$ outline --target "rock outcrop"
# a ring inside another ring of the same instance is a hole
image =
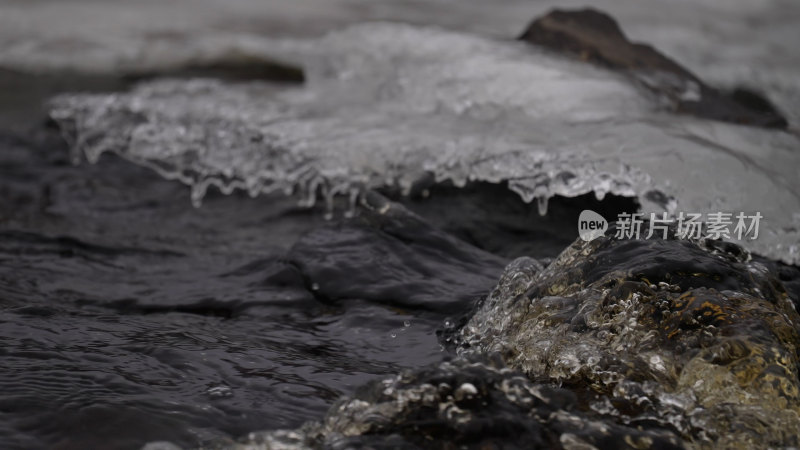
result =
[[[787,292],[780,275],[736,245],[717,241],[687,241],[670,239],[632,240],[602,237],[591,242],[577,241],[563,252],[559,258],[541,272],[522,258],[509,265],[498,286],[461,331],[461,353],[499,353],[510,367],[523,371],[530,379],[549,381],[574,390],[590,409],[610,415],[623,423],[656,424],[678,431],[689,446],[697,448],[752,448],[797,446],[800,427],[800,382],[797,375],[800,358],[800,318],[796,310],[797,293]]]
[[[638,448],[740,448],[795,447],[800,445],[800,382],[797,371],[800,360],[800,317],[796,310],[798,269],[757,258],[735,244],[712,240],[678,240],[672,228],[665,239],[615,239],[613,226],[606,235],[589,242],[578,240],[546,267],[533,258],[521,257],[509,264],[495,289],[478,306],[461,328],[446,335],[457,340],[456,359],[365,386],[352,397],[339,401],[321,422],[310,423],[298,430],[253,433],[235,448]]]
[[[667,102],[675,111],[709,119],[764,127],[785,129],[788,125],[786,120],[764,97],[747,89],[737,89],[730,93],[723,92],[708,85],[688,70],[649,45],[629,41],[615,20],[605,13],[592,9],[573,11],[555,10],[544,16],[534,20],[519,38],[523,41],[542,46],[626,73]]]
[[[251,434],[248,443],[239,448],[362,448],[445,449],[468,448],[492,449],[555,448],[604,448],[627,449],[650,448],[673,449],[682,447],[680,437],[664,427],[641,428],[634,425],[617,424],[592,411],[582,411],[577,396],[568,389],[532,382],[519,372],[508,369],[499,360],[475,359],[456,359],[439,365],[369,385],[353,397],[336,404],[321,423],[308,424],[300,430]]]

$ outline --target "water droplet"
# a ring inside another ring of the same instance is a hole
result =
[[[311,288],[313,291],[317,291],[320,288],[318,283],[312,283]]]
[[[402,324],[406,327],[406,328],[411,326],[411,322],[407,320]]]

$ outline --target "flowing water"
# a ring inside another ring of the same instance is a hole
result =
[[[742,84],[759,88],[789,117],[789,131],[762,130],[672,114],[661,99],[639,88],[622,75],[512,40],[531,19],[553,5],[512,1],[489,6],[476,2],[425,1],[331,2],[213,2],[86,2],[0,1],[0,134],[0,416],[3,448],[138,448],[151,441],[168,441],[187,447],[242,436],[252,431],[293,428],[322,417],[334,401],[368,382],[436,363],[452,355],[452,328],[492,291],[512,258],[529,255],[541,269],[577,237],[577,214],[588,207],[611,219],[621,212],[762,213],[759,239],[740,242],[747,250],[791,265],[800,262],[800,136],[800,54],[793,48],[800,9],[790,1],[687,1],[680,3],[623,1],[605,5],[634,39],[651,42],[711,82],[727,88]],[[277,82],[176,76],[182,67],[242,62],[299,67],[304,77]],[[376,190],[394,201],[368,200]],[[692,254],[671,255],[678,262]]]

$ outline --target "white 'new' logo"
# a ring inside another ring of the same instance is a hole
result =
[[[608,223],[606,219],[599,214],[591,210],[583,210],[580,214],[578,221],[578,230],[580,238],[587,242],[603,235],[608,228]]]

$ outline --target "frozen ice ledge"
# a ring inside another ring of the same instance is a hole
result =
[[[305,82],[297,85],[193,79],[163,79],[142,83],[127,93],[63,95],[51,101],[51,114],[73,146],[75,159],[97,160],[107,150],[192,186],[193,199],[198,205],[212,184],[226,193],[242,188],[252,195],[277,191],[300,196],[308,206],[321,199],[331,206],[338,196],[354,202],[363,191],[390,184],[408,193],[424,176],[461,186],[470,181],[505,183],[526,202],[536,201],[544,215],[549,197],[595,193],[599,199],[608,193],[639,197],[645,212],[762,213],[759,238],[741,243],[752,251],[790,263],[800,262],[800,201],[797,170],[800,165],[800,140],[795,133],[712,121],[674,113],[674,99],[694,100],[706,92],[688,83],[685,92],[643,88],[652,82],[675,84],[670,75],[637,71],[634,76],[561,55],[547,48],[513,40],[497,40],[445,30],[387,23],[362,24],[315,39],[298,40],[256,38],[225,43],[215,55],[226,59],[231,53],[302,66]],[[215,57],[214,49],[206,49],[206,59]]]

